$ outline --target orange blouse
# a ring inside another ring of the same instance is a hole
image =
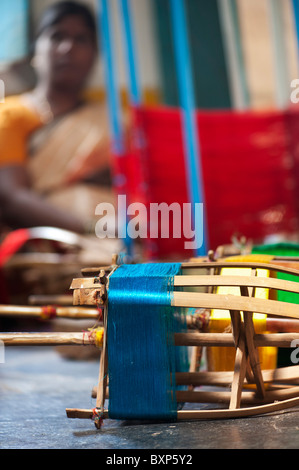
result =
[[[43,125],[43,124],[40,118],[34,111],[29,109],[22,100],[22,96],[13,96],[6,98],[5,103],[0,104],[0,167],[9,165],[22,164],[26,163],[28,154],[27,151],[27,141],[30,134]]]

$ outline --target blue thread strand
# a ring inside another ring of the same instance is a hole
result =
[[[130,5],[128,0],[119,0],[122,14],[121,16],[123,21],[124,39],[124,43],[126,46],[126,61],[128,70],[129,86],[131,103],[135,106],[141,104],[142,100],[142,95],[140,87],[137,65],[135,45],[136,44],[131,17]]]
[[[172,24],[176,65],[182,114],[182,118],[185,156],[187,175],[187,185],[189,192],[189,199],[192,206],[192,213],[195,232],[197,235],[203,231],[203,244],[195,250],[198,256],[207,255],[208,237],[206,226],[205,219],[203,228],[195,216],[196,204],[205,203],[204,198],[204,188],[201,164],[201,152],[199,139],[196,127],[196,118],[195,114],[196,110],[193,81],[193,76],[187,27],[187,20],[185,8],[185,4],[183,0],[170,0],[170,7]]]
[[[182,369],[186,370],[186,348],[177,348],[174,344],[174,332],[185,330],[185,322],[180,319],[179,310],[174,311],[171,305],[173,294],[173,279],[180,271],[181,265],[177,263],[172,264],[168,263],[160,264],[151,263],[140,265],[121,265],[110,278],[109,284],[108,323],[108,356],[109,378],[109,416],[114,419],[160,419],[175,420],[177,411],[175,372]],[[181,355],[177,349],[181,350]]]

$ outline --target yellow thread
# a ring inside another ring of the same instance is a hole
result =
[[[100,327],[95,329],[90,329],[92,338],[93,338],[94,343],[97,348],[102,349],[103,345],[104,328]]]
[[[235,359],[235,348],[231,347],[213,347],[208,349],[208,366],[209,370],[233,370]],[[209,327],[209,332],[224,332],[231,327],[231,319],[229,311],[217,309],[211,312]],[[264,255],[246,255],[242,256],[230,257],[226,261],[244,262],[248,261],[265,263],[265,269],[258,268],[256,273],[257,277],[270,277],[270,273],[267,269],[267,263],[271,263],[272,256]],[[259,349],[259,355],[262,369],[275,369],[277,358],[277,348],[273,347],[264,347]],[[266,333],[266,327],[267,315],[255,313],[253,313],[254,328],[256,333]],[[252,275],[252,268],[244,266],[239,268],[229,267],[221,269],[221,275],[248,275]],[[239,287],[231,286],[233,287],[217,287],[216,293],[223,294],[241,295]],[[269,289],[261,288],[256,288],[254,297],[265,299],[269,299]]]
[[[254,262],[259,263],[257,262],[264,263],[270,263],[272,259],[273,260],[275,256],[273,255],[253,254],[250,254],[246,255],[238,255],[229,257],[225,259],[225,261],[230,262]]]

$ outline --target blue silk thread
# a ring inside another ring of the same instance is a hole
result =
[[[186,348],[174,346],[174,332],[185,331],[186,327],[184,317],[178,310],[171,307],[173,292],[173,278],[180,273],[181,267],[179,263],[150,263],[137,265],[121,265],[111,276],[109,281],[108,310],[107,326],[108,330],[109,407],[109,417],[113,419],[158,419],[175,420],[177,412],[175,372],[179,370],[186,370],[188,366],[187,353]]]

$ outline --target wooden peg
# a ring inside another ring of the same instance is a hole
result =
[[[107,283],[107,277],[105,271],[106,270],[101,270],[99,275],[99,279],[101,284],[106,285]]]
[[[114,266],[118,264],[118,254],[113,254],[112,257],[112,266]]]

